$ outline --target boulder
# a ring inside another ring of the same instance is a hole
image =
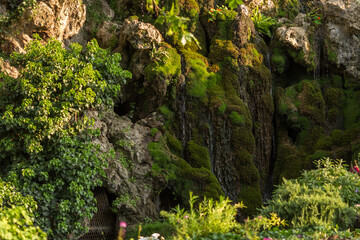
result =
[[[65,0],[51,0],[47,1],[39,1],[34,9],[26,9],[18,21],[14,21],[9,27],[7,31],[11,34],[4,35],[0,47],[0,49],[7,53],[10,53],[14,51],[20,52],[24,52],[24,48],[27,43],[31,41],[34,33],[39,34],[43,39],[54,38],[63,41],[77,34],[84,23],[86,19],[86,7],[81,1]]]
[[[148,143],[154,141],[154,137],[150,133],[150,129],[154,127],[158,127],[162,125],[157,116],[153,114],[146,118],[134,123],[128,118],[124,116],[121,117],[115,114],[112,109],[107,111],[99,113],[95,111],[88,112],[87,115],[95,119],[94,127],[100,129],[102,134],[93,142],[99,144],[102,152],[107,153],[113,148],[115,151],[115,158],[108,158],[108,166],[105,170],[106,174],[104,181],[104,186],[108,191],[116,196],[117,200],[114,207],[118,210],[117,217],[124,220],[131,225],[142,221],[146,218],[155,218],[158,214],[158,210],[155,203],[156,195],[153,186],[153,179],[151,175],[152,159],[148,150]]]
[[[139,50],[147,50],[152,49],[154,44],[156,45],[160,44],[163,40],[161,33],[157,30],[155,26],[151,25],[150,23],[146,23],[136,20],[125,20],[120,31],[119,45],[118,50],[121,51],[129,43],[134,49]]]

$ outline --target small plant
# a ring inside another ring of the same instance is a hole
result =
[[[162,63],[166,64],[166,62],[169,58],[169,53],[167,51],[160,47],[161,48],[156,48],[155,44],[153,42],[153,47],[149,54],[151,61],[155,62],[157,66],[162,62]]]
[[[258,7],[257,7],[253,9],[253,12],[251,18],[254,24],[256,30],[262,34],[269,36],[271,38],[272,35],[270,30],[272,26],[273,26],[276,24],[276,20],[270,17],[265,16],[259,11]]]
[[[306,14],[308,19],[317,26],[322,24],[322,14],[321,14],[319,9],[317,8],[312,8],[311,11]]]
[[[208,12],[208,14],[210,15],[210,19],[209,17],[208,22],[214,22],[218,19],[220,15],[224,15],[224,11],[226,11],[229,9],[226,6],[222,5],[221,7],[217,6],[216,10],[215,8],[211,8]]]
[[[160,16],[158,17],[156,21],[161,24],[162,24],[166,23],[167,27],[166,35],[168,36],[172,36],[175,34],[179,35],[180,42],[184,45],[189,42],[195,42],[198,47],[201,48],[199,43],[198,41],[192,33],[187,30],[187,23],[189,20],[189,18],[181,17],[176,15],[175,12],[174,4],[172,4],[170,11],[162,11]]]
[[[238,7],[236,6],[243,4],[243,1],[241,0],[226,0],[226,4],[228,4],[229,8],[232,10],[236,8]]]
[[[176,231],[174,239],[179,240],[189,239],[195,237],[203,237],[213,233],[226,233],[232,231],[238,224],[236,221],[235,217],[239,208],[244,208],[243,202],[232,205],[230,200],[221,196],[219,201],[217,202],[212,199],[204,199],[199,205],[198,210],[195,210],[195,203],[198,197],[193,195],[190,191],[190,198],[189,202],[190,206],[190,210],[186,211],[178,206],[171,212],[161,211],[161,215],[167,218],[169,222],[175,226]]]

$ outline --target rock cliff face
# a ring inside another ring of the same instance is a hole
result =
[[[14,51],[23,53],[25,45],[32,40],[33,34],[37,33],[45,40],[49,38],[55,38],[61,41],[63,41],[77,34],[86,21],[86,6],[81,1],[63,0],[53,0],[49,1],[38,1],[35,7],[25,9],[23,14],[16,21],[12,21],[10,25],[6,27],[6,34],[3,34],[0,49],[9,54]]]
[[[150,14],[146,9],[146,1],[115,1],[93,0],[84,2],[65,0],[37,1],[36,7],[25,11],[17,21],[10,22],[6,27],[7,34],[1,34],[0,49],[5,53],[22,52],[34,33],[38,33],[44,40],[53,37],[63,41],[65,45],[72,41],[83,43],[94,36],[102,46],[122,54],[122,66],[133,73],[133,79],[124,87],[114,111],[88,113],[96,119],[96,126],[101,129],[101,136],[96,140],[102,147],[103,151],[115,150],[117,156],[109,161],[104,187],[115,196],[113,204],[119,218],[132,223],[143,221],[145,217],[155,218],[161,208],[171,208],[176,203],[185,204],[190,190],[201,196],[217,198],[224,194],[234,201],[243,201],[248,207],[239,214],[243,217],[253,214],[262,203],[263,197],[270,192],[272,183],[278,184],[285,178],[297,177],[302,169],[311,168],[313,160],[326,156],[345,159],[350,162],[360,153],[360,96],[359,92],[360,68],[360,5],[356,0],[274,1],[247,1],[233,10],[223,9],[214,21],[210,21],[211,14],[208,10],[225,3],[221,1],[165,1],[164,8],[170,8],[173,2],[176,12],[190,19],[187,28],[198,39],[200,47],[193,43],[182,46],[178,35],[166,36],[166,29],[155,22],[157,13]],[[265,14],[278,20],[271,38],[260,32],[251,19],[257,7]],[[0,60],[0,69],[15,76],[19,73],[5,61]],[[9,6],[0,2],[0,14],[10,13]]]

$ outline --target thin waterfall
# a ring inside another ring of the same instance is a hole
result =
[[[180,86],[180,119],[181,125],[180,130],[181,128],[181,140],[183,148],[185,148],[187,142],[186,137],[186,115],[185,117],[186,109],[186,85],[185,80]]]
[[[210,158],[211,172],[214,173],[214,157],[215,159],[214,150],[214,137],[213,132],[214,132],[212,120],[211,114],[210,111],[208,115],[209,133],[209,154]]]

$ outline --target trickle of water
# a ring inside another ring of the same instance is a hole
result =
[[[214,144],[213,127],[212,118],[210,113],[210,111],[208,115],[209,133],[209,152],[211,168],[211,172],[214,173],[214,166],[213,168],[214,162]]]
[[[180,113],[181,131],[181,140],[183,148],[185,147],[186,143],[186,119],[185,115],[186,111],[186,103],[185,82],[180,85]]]

